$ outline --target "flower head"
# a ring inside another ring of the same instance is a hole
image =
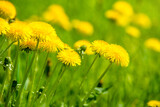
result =
[[[9,31],[10,27],[9,25],[4,19],[0,18],[0,35],[5,34]]]
[[[27,52],[35,50],[37,42],[38,41],[36,41],[32,39],[27,39],[25,40],[20,42],[20,48],[21,50],[25,50]]]
[[[91,47],[93,52],[94,52],[100,55],[103,55],[106,49],[106,47],[107,49],[109,44],[106,42],[102,40],[96,40],[92,42],[92,46]]]
[[[154,38],[150,38],[145,41],[145,45],[146,47],[155,51],[160,52],[160,41],[158,39]]]
[[[32,31],[29,26],[25,23],[20,21],[16,21],[16,22],[10,24],[10,29],[8,33],[6,35],[7,37],[14,41],[17,41],[18,39],[23,40],[27,39],[28,37],[29,39],[32,34]]]
[[[33,22],[28,25],[31,27],[31,28],[33,32],[32,38],[37,39],[40,41],[48,41],[53,40],[50,38],[57,36],[57,35],[54,28],[50,25],[48,23],[42,22]]]
[[[121,65],[122,66],[127,67],[129,63],[129,56],[125,49],[122,47],[118,45],[112,44],[110,45],[109,46],[105,51],[104,56],[104,57],[110,61],[111,62],[113,62],[117,64],[117,65]]]
[[[144,28],[150,28],[151,26],[151,22],[148,16],[142,13],[138,13],[140,14],[136,14],[133,18],[133,23],[134,23]]]
[[[77,50],[81,50],[79,49],[83,46],[86,46],[86,51],[85,49],[84,53],[90,55],[94,53],[91,48],[91,43],[89,41],[85,40],[81,40],[77,41],[74,45],[74,46],[76,49]]]
[[[140,36],[140,32],[138,28],[137,30],[137,28],[132,26],[128,26],[126,29],[126,33],[133,37],[138,38]]]
[[[160,107],[160,101],[152,100],[150,101],[146,104],[150,107]]]
[[[113,10],[109,10],[105,12],[105,14],[106,18],[113,19],[113,20],[117,20],[120,16],[120,15],[117,11]]]
[[[79,54],[73,50],[69,49],[65,49],[61,51],[60,51],[57,56],[58,60],[62,62],[64,64],[68,66],[72,66],[81,65],[81,60]]]
[[[94,29],[91,23],[85,21],[73,20],[72,23],[73,27],[79,32],[85,35],[88,35],[89,36],[93,34],[94,30]]]
[[[48,9],[43,15],[43,16],[45,20],[50,22],[59,24],[60,26],[66,30],[71,30],[71,24],[67,15],[64,10],[62,6],[58,5],[51,5],[51,7],[50,5]]]
[[[2,0],[1,2],[0,0],[0,17],[4,18],[5,19],[11,19],[15,18],[16,14],[16,10],[14,6],[11,2]]]

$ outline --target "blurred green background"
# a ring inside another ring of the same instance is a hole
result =
[[[79,40],[84,39],[88,40],[91,42],[95,40],[105,40],[105,41],[123,46],[128,52],[130,57],[130,63],[127,68],[123,68],[114,64],[103,80],[103,87],[112,86],[107,92],[99,96],[96,103],[91,106],[106,107],[146,107],[149,100],[160,100],[160,53],[149,50],[144,46],[144,42],[147,38],[154,37],[159,38],[160,32],[160,25],[159,27],[160,20],[160,16],[159,12],[160,8],[160,0],[124,0],[132,5],[135,12],[139,12],[144,13],[149,16],[153,26],[149,29],[140,29],[141,33],[141,37],[137,39],[130,36],[126,34],[125,30],[108,19],[103,15],[106,11],[112,8],[112,5],[118,0],[9,0],[15,5],[17,12],[17,18],[23,21],[29,18],[33,15],[41,17],[44,11],[52,4],[58,4],[62,6],[70,19],[70,20],[75,19],[83,20],[92,23],[94,28],[94,32],[92,36],[84,36],[74,30],[66,31],[57,25],[53,25],[58,35],[62,41],[68,44],[72,47],[75,42]],[[67,69],[65,76],[62,81],[57,91],[56,101],[61,105],[61,101],[67,102],[72,100],[74,103],[77,101],[75,96],[71,96],[77,89],[80,82],[83,71],[86,71],[94,58],[94,54],[90,56],[86,56],[86,63],[79,67]],[[106,68],[109,63],[104,57],[98,59],[91,70],[88,78],[85,83],[84,90],[88,91],[92,86],[98,77]],[[51,55],[50,53],[50,57],[52,60],[52,69],[57,61],[55,54]],[[41,53],[40,55],[39,67],[44,63],[40,63],[44,60],[43,55],[46,53]],[[76,72],[74,77],[71,81],[72,74]],[[21,64],[24,60],[23,54]],[[73,101],[74,97],[75,97],[75,102]],[[20,69],[24,69],[23,67]],[[67,94],[69,91],[69,95]]]

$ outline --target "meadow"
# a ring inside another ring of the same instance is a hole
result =
[[[159,10],[160,0],[154,0],[151,1],[147,0],[45,0],[9,0],[13,5],[1,3],[5,1],[0,0],[0,85],[0,107],[84,107],[160,107],[160,35],[160,25],[159,27],[160,19]],[[6,26],[4,28],[2,22],[5,22]],[[15,6],[16,13],[13,11]],[[17,28],[17,32],[13,30]]]

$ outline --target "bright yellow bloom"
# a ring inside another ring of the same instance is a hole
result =
[[[146,104],[150,107],[160,107],[160,101],[152,100],[150,101]]]
[[[133,9],[131,5],[125,1],[117,1],[113,6],[114,11],[115,10],[121,14],[127,16],[132,16],[134,12],[133,13]]]
[[[66,30],[71,30],[71,24],[67,15],[64,10],[62,6],[58,5],[51,5],[48,9],[43,15],[43,16],[45,20],[50,22],[59,24],[60,26]]]
[[[120,16],[120,15],[117,11],[113,10],[109,10],[105,12],[105,14],[106,18],[113,19],[113,20],[117,20]]]
[[[30,49],[30,51],[35,50],[37,42],[38,41],[36,41],[32,39],[27,39],[23,41],[20,41],[20,49],[23,50],[29,51]]]
[[[105,49],[104,57],[109,60],[109,61],[113,63],[113,62],[117,64],[118,65],[120,65],[124,67],[127,67],[129,63],[129,56],[125,49],[122,47],[118,45],[112,44],[111,45],[110,44],[106,50]]]
[[[146,47],[155,51],[160,52],[160,41],[158,39],[154,38],[150,38],[145,41],[145,45]]]
[[[119,16],[121,17],[117,18],[116,23],[118,25],[124,27],[130,24],[131,20],[131,18],[129,17],[123,16]]]
[[[140,32],[138,28],[137,30],[137,28],[132,26],[128,26],[126,29],[126,33],[133,37],[138,38],[140,36]]]
[[[17,41],[19,39],[23,41],[24,40],[28,38],[30,38],[31,34],[32,36],[32,31],[29,26],[25,23],[20,21],[16,21],[16,22],[10,24],[10,29],[8,33],[6,35],[7,37],[14,41]]]
[[[7,21],[1,18],[0,19],[0,35],[5,34],[9,31],[10,27],[8,23],[6,22]]]
[[[68,66],[72,66],[81,65],[81,60],[79,54],[73,50],[67,49],[63,49],[65,50],[60,51],[57,56],[58,60],[62,62],[64,64]]]
[[[52,39],[50,38],[57,36],[57,35],[54,28],[49,24],[44,22],[33,22],[28,25],[31,27],[31,28],[33,32],[32,38],[36,39],[40,41],[52,41]]]
[[[78,41],[74,44],[74,46],[76,49],[77,51],[78,49],[79,51],[82,46],[86,46],[86,49],[84,53],[90,55],[95,53],[92,51],[91,44],[89,41],[85,40],[80,40]]]
[[[85,21],[73,20],[72,23],[73,27],[79,32],[85,35],[88,35],[89,36],[93,34],[94,30],[94,29],[91,23]]]
[[[150,28],[151,26],[151,22],[148,16],[142,13],[138,13],[140,14],[136,14],[133,19],[133,23],[134,23],[144,28]]]
[[[106,47],[107,49],[109,44],[106,42],[102,40],[96,40],[92,42],[92,46],[91,47],[93,52],[94,52],[100,55],[103,55],[106,49]]]
[[[5,19],[14,19],[16,15],[16,10],[14,6],[11,2],[7,1],[0,1],[0,17],[4,18]]]

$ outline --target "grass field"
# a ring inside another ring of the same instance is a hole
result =
[[[74,43],[80,40],[87,40],[92,43],[95,40],[103,40],[110,44],[116,44],[121,46],[128,52],[129,58],[129,65],[126,67],[122,67],[114,63],[101,81],[102,87],[96,87],[83,106],[100,107],[148,107],[147,103],[151,100],[155,100],[160,101],[160,30],[160,25],[159,27],[160,19],[159,10],[160,0],[121,0],[125,1],[131,5],[135,13],[143,13],[149,17],[151,24],[149,28],[144,28],[138,25],[132,23],[128,25],[135,26],[140,32],[140,36],[137,38],[129,35],[125,30],[127,26],[122,26],[118,25],[112,20],[105,17],[105,12],[112,9],[114,4],[120,0],[45,0],[9,0],[15,6],[17,14],[16,16],[16,20],[31,22],[38,21],[43,21],[52,25],[60,39],[74,49]],[[59,76],[63,64],[57,59],[57,52],[49,53],[47,66],[45,66],[45,72],[40,80],[38,78],[42,75],[38,72],[42,70],[46,60],[47,52],[39,50],[36,55],[30,70],[31,71],[25,84],[20,99],[20,107],[42,106],[43,107],[77,107],[82,106],[81,103],[83,99],[95,83],[96,81],[111,62],[102,56],[97,58],[89,72],[81,90],[79,89],[80,83],[88,70],[96,55],[83,55],[80,66],[67,66],[63,76],[59,84],[53,85]],[[75,19],[89,22],[93,27],[93,33],[90,35],[83,34],[83,32],[78,32],[76,28],[67,31],[61,26],[50,21],[46,21],[43,17],[43,14],[51,4],[57,4],[62,6],[71,23]],[[7,107],[15,107],[19,99],[16,99],[18,95],[22,83],[25,76],[25,72],[31,62],[34,51],[27,53],[24,51],[19,51],[19,57],[17,61],[14,78],[17,83],[10,93],[11,95]],[[4,91],[1,100],[0,106],[5,106],[8,98],[7,93],[9,89],[10,81],[15,62],[16,50],[17,45],[14,44],[5,54],[0,56],[1,60],[0,73],[0,81],[1,85],[0,89],[2,90],[2,85],[5,75],[8,75],[4,87]],[[157,38],[159,41],[159,46],[153,42],[152,44],[157,46],[159,50],[155,50],[152,48],[148,48],[145,45],[145,41],[150,38]],[[12,61],[10,63],[12,67],[4,71],[4,60],[6,57],[10,57]],[[12,42],[4,36],[0,36],[0,41],[2,41],[5,37],[6,41],[0,49],[1,52]],[[47,81],[51,75],[48,76],[46,71],[55,72],[51,79]],[[48,96],[51,89],[56,89],[54,95]],[[49,83],[47,93],[39,92],[46,89],[45,85]],[[36,84],[40,84],[41,90],[37,92]],[[38,101],[41,97],[43,101]],[[54,69],[57,64],[56,71]],[[160,106],[152,106],[156,107]]]

